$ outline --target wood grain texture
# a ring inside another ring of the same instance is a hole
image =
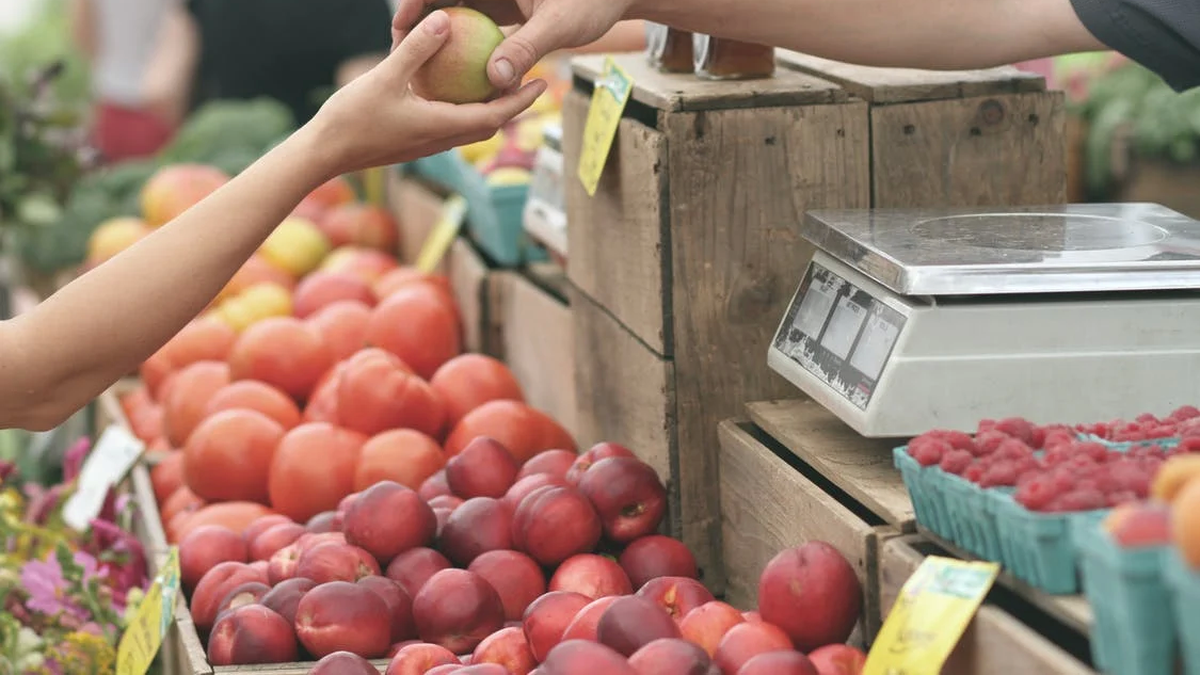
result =
[[[716,426],[722,420],[742,414],[745,401],[788,395],[794,388],[766,366],[767,348],[814,248],[799,235],[803,212],[813,208],[865,208],[868,204],[868,160],[864,102],[846,104],[663,114],[660,126],[668,136],[668,157],[675,382],[682,537],[701,559],[718,559],[719,498],[713,489],[717,457]]]
[[[441,217],[444,201],[443,197],[430,186],[414,178],[402,175],[399,171],[393,170],[388,172],[386,195],[387,204],[400,229],[400,245],[399,258],[402,263],[410,265],[414,264],[427,237]],[[438,271],[445,273],[446,262],[444,258]]]
[[[942,669],[943,673],[958,675],[1008,675],[1012,673],[1053,673],[1057,675],[1095,675],[1094,671],[1014,617],[996,606],[983,604]],[[889,540],[880,547],[879,578],[880,597],[886,599],[883,608],[889,612],[904,584],[926,557],[917,548],[922,540],[918,537],[902,537]]]
[[[468,241],[460,237],[451,246],[445,260],[445,268],[454,298],[457,302],[462,326],[463,351],[476,352],[486,352],[488,346],[484,342],[486,324],[489,310],[487,287],[491,273],[485,261]]]
[[[986,206],[1056,204],[1066,200],[1066,154],[1064,97],[1060,91],[976,97],[932,102],[876,106],[871,108],[872,205],[877,208],[896,208],[936,206]]]
[[[841,86],[850,94],[872,103],[895,103],[958,98],[1045,90],[1045,78],[1039,75],[1022,71],[1010,66],[988,69],[960,71],[938,71],[915,69],[860,66],[821,58],[788,50],[777,50],[777,61],[782,66],[828,80]]]
[[[747,413],[754,422],[802,461],[812,466],[824,476],[889,524],[909,531],[916,526],[912,504],[899,472],[894,466],[891,452],[897,441],[864,438],[818,403],[808,399],[753,402],[746,405]]]
[[[659,356],[611,316],[594,300],[572,285],[569,289],[575,358],[575,385],[578,413],[576,420],[578,444],[584,448],[601,441],[610,441],[626,445],[657,471],[672,492],[676,490],[674,436],[671,432],[675,424],[674,370],[671,362]]]
[[[577,91],[567,93],[563,115],[563,137],[569,248],[572,252],[568,272],[570,281],[606,308],[657,354],[669,357],[671,345],[668,265],[670,240],[664,210],[666,143],[662,134],[632,119],[623,119],[595,196],[589,196],[575,174],[581,153],[581,141],[590,98]]]
[[[757,607],[758,579],[767,563],[782,550],[810,541],[823,541],[835,547],[852,565],[865,588],[873,583],[868,572],[873,528],[754,438],[744,420],[730,419],[718,424],[720,470],[721,528],[726,584],[726,600],[735,606],[744,609]]]
[[[643,53],[611,55],[616,63],[628,73],[634,84],[631,99],[662,111],[705,111],[744,108],[758,108],[776,106],[803,106],[847,101],[848,96],[842,88],[828,81],[789,69],[778,69],[773,77],[755,80],[735,81],[715,81],[702,79],[690,74],[662,73],[649,65]],[[571,65],[576,76],[593,83],[602,75],[607,55],[588,55],[573,57]]]
[[[506,274],[492,282],[503,284],[502,299],[498,307],[503,333],[501,349],[504,359],[523,388],[526,400],[532,406],[549,414],[573,434],[577,432],[576,414],[575,361],[571,307],[520,274]]]

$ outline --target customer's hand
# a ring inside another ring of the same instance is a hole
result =
[[[410,78],[449,38],[449,20],[444,12],[433,12],[403,38],[386,59],[336,92],[323,106],[304,131],[309,134],[317,157],[332,176],[370,167],[404,162],[489,138],[504,124],[531,105],[545,89],[546,83],[540,80],[528,83],[519,90],[485,103],[460,105],[425,100],[409,88]]]
[[[457,4],[468,6],[488,14],[501,26],[521,25],[494,51],[488,66],[488,77],[498,89],[507,90],[519,83],[521,79],[537,62],[550,53],[559,49],[579,47],[599,39],[623,18],[633,0],[468,0],[456,3],[452,0],[400,0],[392,27],[394,41],[399,41],[430,7],[442,7]]]

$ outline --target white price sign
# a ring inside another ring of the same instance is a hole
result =
[[[77,481],[77,489],[64,505],[63,516],[67,525],[79,531],[84,531],[99,513],[109,489],[121,481],[144,451],[145,445],[124,427],[113,425],[106,429],[85,461]]]

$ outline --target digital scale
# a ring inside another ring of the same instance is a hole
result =
[[[562,152],[562,129],[560,124],[550,124],[543,130],[543,142],[536,153],[529,194],[523,213],[523,227],[530,237],[544,246],[562,262],[567,257],[567,223],[565,208],[564,162]]]
[[[820,211],[806,213],[802,235],[818,247],[768,349],[768,365],[865,437],[911,437],[937,427],[973,432],[981,419],[1019,416],[1038,423],[1081,423],[1133,418],[1146,411],[1162,416],[1181,405],[1200,402],[1200,222],[1159,205],[1134,203],[1020,208]]]

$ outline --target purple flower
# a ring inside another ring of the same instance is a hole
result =
[[[91,439],[85,436],[81,438],[73,445],[68,449],[64,455],[63,466],[63,483],[68,483],[76,479],[81,472],[83,464],[89,453],[92,446]]]
[[[120,528],[111,522],[96,519],[91,522],[94,549],[104,551],[100,564],[111,587],[123,597],[124,592],[135,586],[140,588],[144,586],[148,573],[147,563],[144,548],[134,535]]]
[[[49,556],[45,561],[33,560],[25,563],[21,572],[21,581],[28,595],[26,606],[29,610],[49,616],[70,615],[79,616],[83,614],[80,609],[72,604],[68,595],[63,571],[54,556]]]
[[[15,475],[17,468],[15,462],[5,461],[0,461],[0,484],[2,484],[11,476]]]

